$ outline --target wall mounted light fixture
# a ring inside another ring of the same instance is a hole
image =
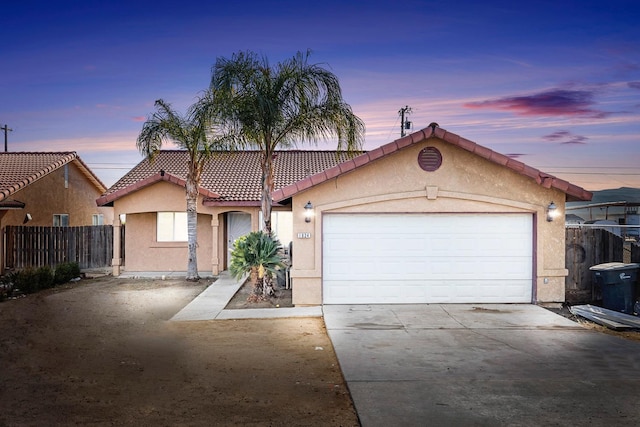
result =
[[[305,213],[304,211],[305,221],[307,223],[311,222],[313,215],[313,207],[310,201],[309,200],[305,206],[304,205]]]
[[[557,217],[559,213],[558,212],[557,207],[553,201],[547,206],[547,222],[551,222]]]

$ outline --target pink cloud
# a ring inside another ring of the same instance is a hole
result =
[[[605,118],[609,113],[592,108],[594,104],[593,97],[593,92],[581,90],[573,90],[555,89],[531,95],[523,96],[506,97],[498,99],[466,103],[463,107],[477,109],[491,109],[514,112],[516,114],[522,116],[576,116],[596,118]]]
[[[561,144],[585,144],[588,139],[587,137],[580,135],[575,135],[570,132],[565,130],[561,130],[548,135],[543,136],[543,140],[544,139],[551,142],[557,142]]]
[[[135,116],[130,119],[135,122],[144,122],[146,119],[146,117],[144,116]]]

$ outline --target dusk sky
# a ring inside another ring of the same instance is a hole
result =
[[[215,59],[248,49],[267,57],[272,64],[311,48],[310,62],[323,64],[340,78],[344,98],[367,126],[365,149],[373,149],[400,137],[399,108],[410,106],[415,131],[437,121],[442,128],[590,190],[627,186],[640,188],[640,3],[633,1],[416,1],[248,1],[240,2],[202,1],[20,1],[3,4],[0,19],[0,126],[9,126],[9,151],[76,151],[108,187],[142,159],[135,146],[136,138],[156,99],[163,98],[182,113],[207,88]],[[335,149],[334,143],[320,143],[316,149]]]

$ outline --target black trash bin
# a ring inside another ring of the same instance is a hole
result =
[[[638,271],[640,264],[633,263],[612,262],[596,265],[589,268],[593,272],[594,282],[601,288],[602,294],[602,304],[604,308],[629,314],[633,314],[635,299],[637,295],[637,289],[636,291]]]

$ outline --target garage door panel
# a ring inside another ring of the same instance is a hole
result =
[[[518,258],[512,257],[508,259],[493,260],[487,259],[480,260],[471,258],[465,259],[457,259],[453,262],[449,258],[430,259],[426,258],[414,261],[400,261],[393,265],[389,265],[385,274],[389,274],[396,278],[399,276],[398,270],[402,270],[402,277],[412,276],[418,279],[422,278],[428,274],[430,278],[436,278],[445,279],[451,277],[459,277],[463,276],[473,278],[494,278],[498,270],[502,277],[530,279],[531,262],[531,258]],[[382,272],[382,268],[386,264],[380,263],[376,266],[377,271]]]
[[[370,294],[371,282],[356,283],[347,281],[343,281],[335,286],[325,297],[329,298],[333,304],[352,304],[355,297],[359,303],[368,304],[380,303],[379,299],[383,298],[385,303],[505,303],[517,303],[522,302],[523,298],[528,298],[528,294],[522,291],[522,286],[531,285],[527,280],[519,286],[504,286],[504,284],[491,281],[477,281],[473,283],[454,281],[432,281],[399,287],[394,284],[385,283],[375,286],[376,291],[375,295]],[[499,293],[500,297],[495,296]]]
[[[532,285],[532,216],[523,214],[466,214],[374,215],[363,214],[359,215],[326,215],[323,219],[323,299],[326,304],[381,303],[420,303],[443,302],[451,303],[488,302],[530,302]]]
[[[356,276],[363,280],[397,280],[400,276],[410,280],[420,280],[427,275],[431,279],[438,279],[445,280],[449,278],[487,279],[495,278],[496,272],[500,271],[500,277],[504,279],[530,279],[531,259],[511,257],[507,259],[494,260],[486,259],[481,260],[475,259],[456,259],[454,263],[450,258],[425,258],[419,259],[392,259],[374,263],[367,259],[353,259],[349,262],[334,263],[325,270],[324,274],[325,280],[338,280],[346,276]]]

